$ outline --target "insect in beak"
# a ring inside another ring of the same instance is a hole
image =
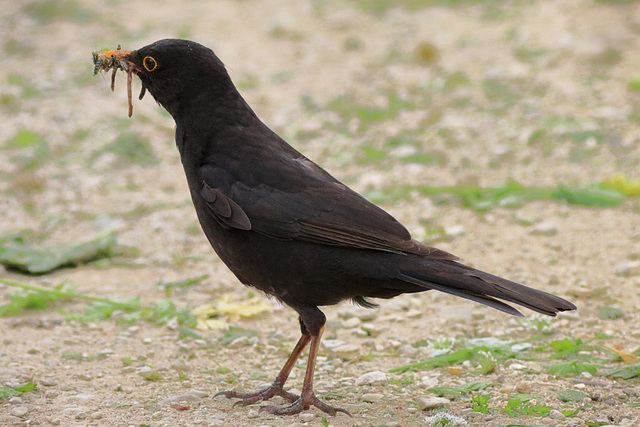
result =
[[[117,71],[121,70],[127,74],[127,84],[128,106],[129,107],[128,116],[131,117],[133,113],[132,96],[131,84],[132,80],[132,75],[140,71],[130,59],[131,51],[122,51],[119,45],[116,50],[112,50],[93,52],[92,54],[94,66],[94,75],[101,71],[107,72],[112,70],[111,81],[111,90],[114,91],[115,87],[115,79]],[[139,99],[142,99],[146,91],[146,89],[143,84]]]

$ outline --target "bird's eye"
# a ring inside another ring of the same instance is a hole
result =
[[[143,60],[143,65],[146,70],[150,72],[154,71],[157,67],[158,65],[156,61],[153,57],[149,56],[146,56]]]

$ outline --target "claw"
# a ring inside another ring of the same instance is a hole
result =
[[[233,406],[247,406],[264,400],[268,400],[275,396],[279,396],[290,402],[294,402],[300,398],[299,396],[284,390],[278,383],[275,382],[268,387],[259,391],[250,393],[242,393],[235,391],[223,391],[218,393],[213,397],[224,396],[229,399],[234,398],[240,399],[239,401],[235,402]]]
[[[267,412],[276,415],[294,415],[300,413],[305,410],[310,408],[310,406],[314,406],[324,412],[334,417],[338,413],[343,413],[351,417],[352,416],[347,410],[340,408],[330,406],[319,399],[312,393],[310,396],[305,398],[304,396],[299,398],[290,405],[280,407],[269,405],[261,406],[259,410],[261,412]]]

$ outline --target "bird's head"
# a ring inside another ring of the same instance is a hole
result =
[[[155,99],[161,105],[175,117],[176,113],[187,104],[198,100],[206,96],[210,99],[221,96],[233,86],[223,64],[211,49],[192,41],[179,39],[163,39],[136,50],[131,51],[117,50],[94,53],[95,71],[104,70],[104,71],[122,69],[130,75],[134,74],[139,77],[142,83],[141,100],[147,89]]]

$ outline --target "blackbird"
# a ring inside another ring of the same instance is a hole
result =
[[[259,119],[234,86],[223,64],[211,49],[192,41],[166,38],[134,51],[109,51],[93,55],[96,70],[123,69],[130,77],[137,74],[142,84],[142,96],[147,90],[176,122],[175,138],[199,222],[213,249],[243,284],[256,288],[276,298],[297,312],[302,335],[281,371],[269,387],[252,393],[229,391],[219,393],[244,406],[279,395],[291,403],[284,407],[264,406],[260,409],[278,415],[292,415],[314,406],[331,415],[348,411],[328,405],[316,397],[313,390],[314,368],[326,317],[318,307],[350,300],[363,307],[375,307],[369,298],[391,298],[401,294],[437,290],[481,303],[513,315],[523,315],[504,300],[552,317],[561,311],[577,309],[575,305],[561,298],[464,265],[453,254],[419,243],[396,219],[349,188],[289,145]],[[283,387],[297,359],[310,343],[308,362],[300,396],[285,391]]]

